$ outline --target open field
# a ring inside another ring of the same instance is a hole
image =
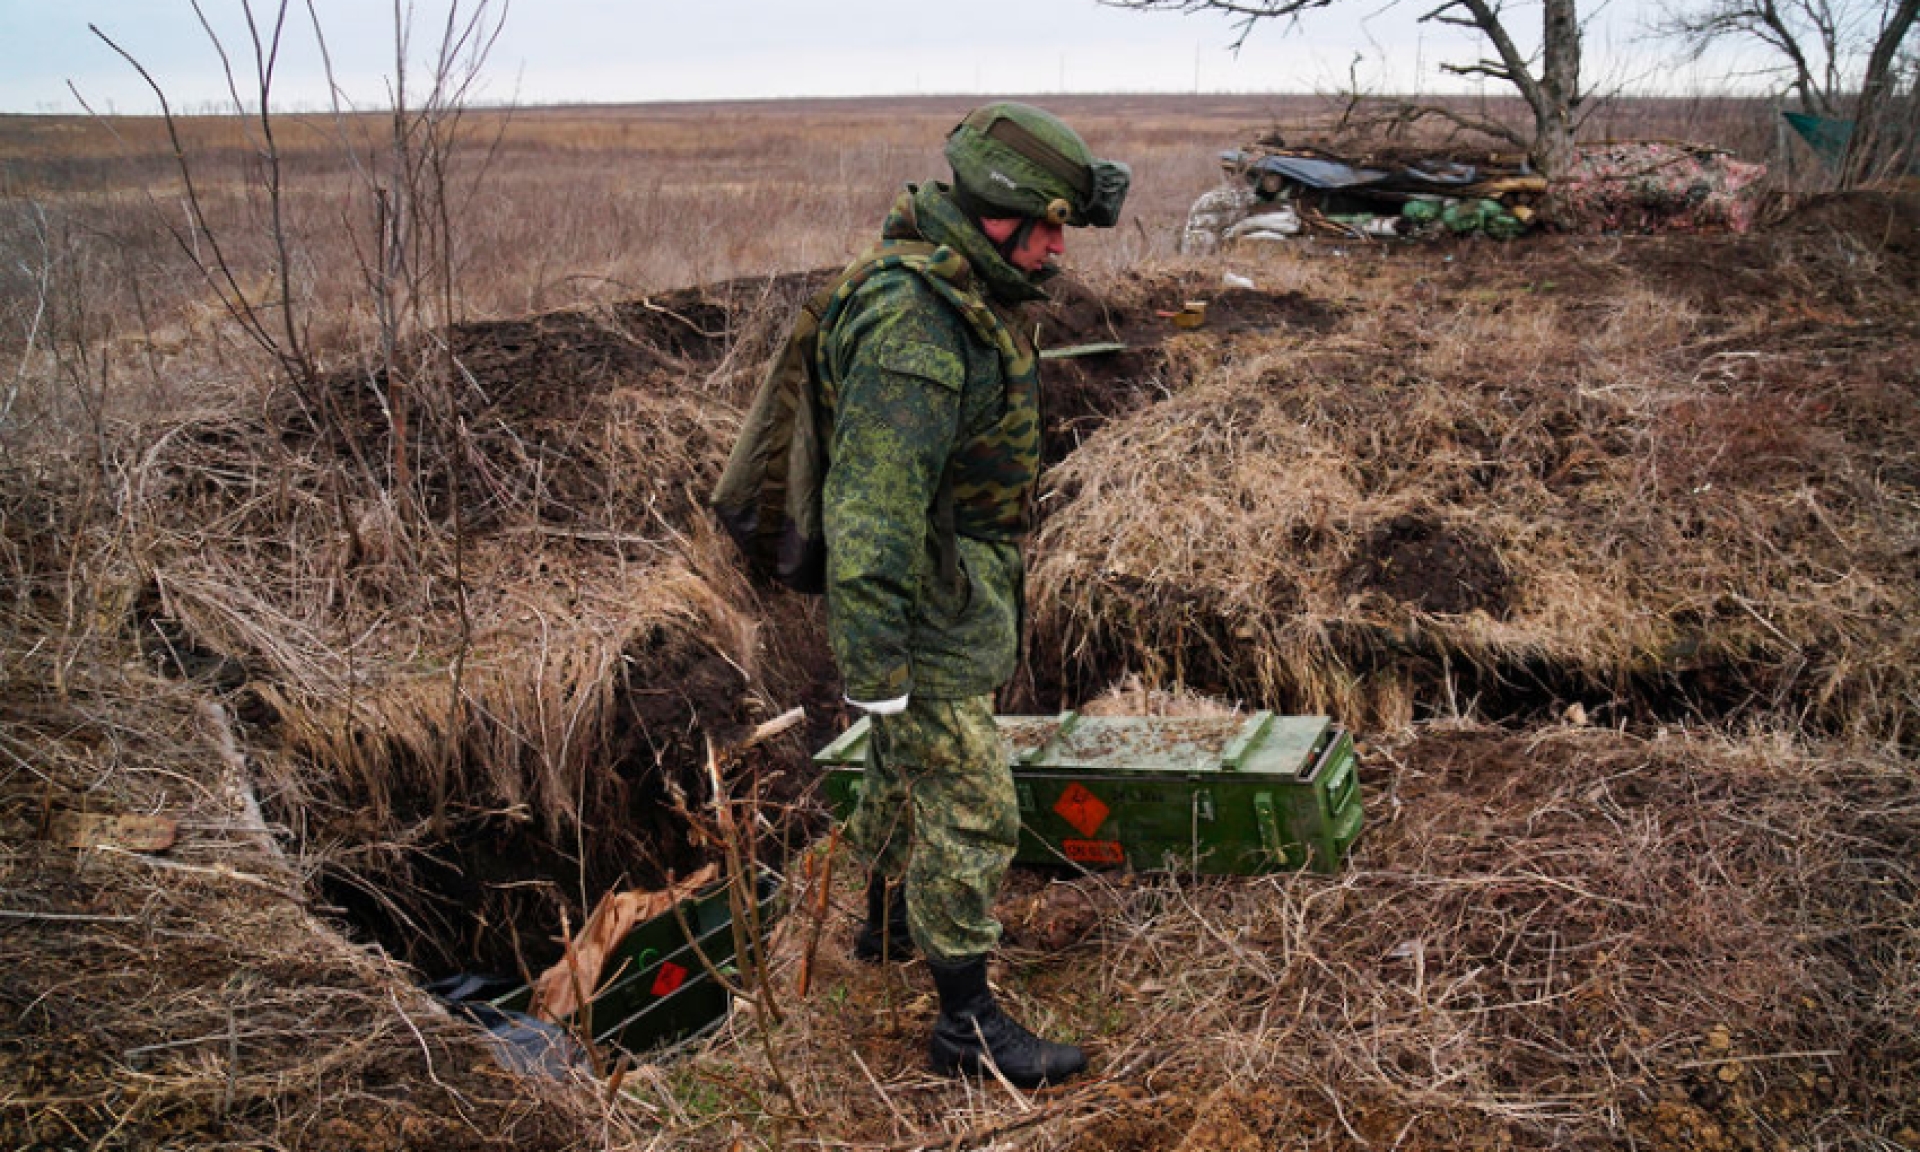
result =
[[[818,101],[474,112],[460,122],[454,186],[462,314],[470,318],[503,317],[750,275],[827,267],[854,255],[902,182],[940,176],[939,141],[970,104],[959,97],[879,101]],[[95,307],[126,331],[148,332],[166,346],[188,338],[210,300],[167,231],[187,219],[182,186],[161,120],[0,116],[0,196],[17,208],[32,204],[90,266],[75,269]],[[1217,177],[1214,155],[1256,131],[1330,123],[1339,109],[1315,97],[1066,97],[1054,102],[1094,139],[1112,141],[1138,176],[1125,229],[1082,237],[1075,263],[1085,272],[1112,272],[1169,253],[1186,206]],[[274,134],[287,168],[286,214],[300,264],[296,282],[332,350],[352,355],[348,333],[365,333],[368,306],[359,268],[375,238],[375,207],[348,155],[374,163],[387,142],[381,117],[285,117]],[[270,268],[260,196],[259,127],[230,117],[179,122],[212,225],[230,245],[236,266],[264,275]],[[1595,135],[1704,139],[1754,155],[1775,145],[1766,107],[1744,101],[1638,101],[1595,116]],[[9,246],[35,245],[30,219],[9,219]],[[10,299],[32,284],[7,282]],[[11,324],[0,340],[19,339]]]
[[[995,982],[1028,1022],[1093,1052],[1088,1079],[1032,1095],[935,1079],[923,1069],[931,990],[920,965],[871,970],[845,958],[858,893],[844,858],[819,903],[823,811],[806,753],[846,724],[814,604],[746,582],[702,507],[762,362],[803,295],[862,245],[901,183],[939,175],[938,140],[969,102],[931,99],[470,113],[445,173],[450,231],[414,231],[443,271],[395,292],[379,212],[381,124],[283,119],[279,244],[253,127],[225,119],[183,124],[207,231],[198,231],[157,122],[0,118],[0,893],[0,1144],[7,1147],[1448,1149],[1623,1148],[1697,1151],[1920,1148],[1920,633],[1920,201],[1874,191],[1789,204],[1754,235],[1555,236],[1410,245],[1318,240],[1198,261],[1172,243],[1221,146],[1329,115],[1311,99],[1080,97],[1049,101],[1138,179],[1121,228],[1069,240],[1073,274],[1033,316],[1045,344],[1123,341],[1123,353],[1052,364],[1027,658],[1003,711],[1175,703],[1335,713],[1360,734],[1368,829],[1338,878],[1016,874],[1003,903],[1010,936]],[[535,972],[607,887],[656,884],[719,856],[708,751],[796,704],[805,728],[718,764],[724,797],[758,834],[730,841],[788,875],[792,900],[752,1005],[673,1060],[599,1063],[572,1081],[517,1077],[414,985],[454,971]],[[1771,147],[1765,108],[1677,103],[1622,106],[1594,131]],[[84,813],[165,816],[180,836],[166,852],[67,848],[63,831]],[[1177,332],[1161,313],[1205,298],[1208,325]],[[256,340],[216,291],[265,320]]]

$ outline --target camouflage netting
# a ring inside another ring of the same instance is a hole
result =
[[[1765,165],[1741,161],[1721,150],[1660,142],[1626,142],[1580,147],[1576,161],[1554,186],[1550,218],[1560,227],[1587,232],[1634,232],[1726,230],[1738,233],[1752,229],[1761,210]]]

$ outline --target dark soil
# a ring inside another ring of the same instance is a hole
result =
[[[1883,257],[1896,282],[1913,288],[1920,273],[1920,192],[1886,193],[1867,189],[1822,196],[1798,208],[1776,230],[1811,239],[1841,238],[1859,246],[1863,251]]]
[[[1381,527],[1362,543],[1342,582],[1347,591],[1375,591],[1434,614],[1458,614],[1480,610],[1497,619],[1507,615],[1511,580],[1496,556],[1485,545],[1449,530],[1446,526],[1412,516],[1401,516]]]
[[[1444,264],[1430,275],[1433,285],[1463,291],[1501,289],[1567,301],[1598,300],[1637,284],[1680,298],[1708,316],[1729,314],[1790,295],[1827,299],[1835,307],[1873,313],[1902,310],[1920,284],[1920,194],[1862,191],[1818,197],[1769,227],[1748,234],[1578,235],[1538,235],[1504,244],[1475,236],[1423,246],[1423,253],[1383,251],[1382,258],[1425,260],[1433,252],[1444,253]]]

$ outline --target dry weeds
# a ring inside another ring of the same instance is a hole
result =
[[[1118,667],[1236,697],[1291,700],[1377,726],[1471,706],[1496,717],[1576,701],[1605,722],[1769,714],[1818,728],[1908,744],[1920,654],[1901,617],[1914,599],[1915,510],[1908,488],[1885,481],[1914,465],[1889,443],[1917,431],[1885,398],[1917,334],[1906,296],[1875,272],[1807,275],[1806,257],[1790,242],[1772,254],[1767,296],[1700,309],[1686,293],[1636,282],[1630,269],[1658,248],[1615,254],[1627,284],[1554,283],[1593,257],[1544,242],[1486,269],[1365,259],[1351,269],[1323,257],[1321,291],[1338,299],[1348,320],[1330,333],[1288,326],[1228,342],[1181,336],[1166,352],[1171,397],[1112,422],[1054,471],[1034,577],[1039,658],[1083,694]],[[1810,325],[1799,317],[1835,294],[1866,292],[1849,317]],[[1296,282],[1299,256],[1279,255],[1244,270]]]
[[[1032,1024],[1094,1047],[1093,1079],[1032,1097],[928,1076],[921,1050],[932,1003],[917,969],[871,972],[844,959],[847,871],[805,1000],[786,996],[809,923],[791,916],[775,956],[780,1017],[747,1013],[688,1053],[625,1072],[622,1090],[511,1080],[366,940],[427,965],[531,968],[607,886],[653,878],[710,853],[674,815],[676,787],[697,807],[707,741],[804,702],[815,727],[766,753],[770,858],[819,826],[801,753],[840,720],[813,607],[745,585],[699,509],[760,360],[809,283],[863,241],[899,181],[927,176],[958,103],[727,110],[735,129],[712,134],[713,108],[530,113],[506,123],[492,173],[465,204],[464,314],[449,343],[461,373],[419,373],[415,482],[388,485],[392,425],[364,304],[348,297],[364,210],[313,126],[298,196],[302,299],[344,421],[323,434],[196,294],[152,223],[177,205],[164,165],[108,154],[89,128],[44,122],[0,151],[6,200],[0,370],[20,364],[0,447],[5,689],[0,694],[0,949],[10,966],[0,1125],[17,1145],[1015,1147],[1879,1147],[1916,1143],[1914,676],[1914,248],[1896,212],[1876,240],[1859,203],[1749,241],[1691,237],[1230,258],[1260,289],[1219,292],[1220,266],[1171,262],[1170,240],[1218,145],[1271,117],[1261,104],[1113,101],[1066,109],[1140,174],[1139,224],[1084,247],[1085,277],[1043,321],[1052,342],[1123,338],[1126,355],[1055,365],[1046,527],[1034,554],[1035,659],[1017,689],[1031,708],[1085,699],[1131,670],[1120,707],[1329,707],[1365,728],[1369,831],[1338,880],[1104,877],[1011,890],[1002,992]],[[183,845],[164,857],[73,851],[41,839],[54,811],[161,813],[182,820]],[[222,224],[246,231],[241,136],[207,121]],[[1175,337],[1154,313],[1194,294],[1214,299],[1209,329]],[[206,718],[213,700],[237,713],[232,742]],[[258,787],[268,834],[237,785]]]
[[[1014,934],[995,982],[1025,1020],[1095,1052],[1089,1080],[1022,1099],[987,1083],[969,1090],[928,1076],[922,1050],[933,999],[917,965],[874,971],[841,958],[851,925],[836,921],[809,999],[788,1009],[773,1046],[806,1115],[772,1120],[760,1100],[758,1055],[729,1035],[629,1090],[664,1113],[686,1104],[690,1077],[712,1088],[702,1116],[683,1119],[684,1147],[733,1136],[780,1146],[1113,1148],[1634,1147],[1721,1149],[1874,1145],[1918,1121],[1909,1090],[1920,1060],[1911,851],[1920,827],[1920,793],[1902,761],[1811,750],[1779,737],[1670,732],[1650,741],[1606,729],[1559,727],[1518,734],[1473,724],[1424,725],[1366,747],[1372,825],[1341,878],[1190,879],[1160,875],[1028,880],[1003,903]],[[1065,920],[1083,935],[1061,943]]]
[[[0,1052],[0,1132],[13,1148],[205,1147],[216,1144],[321,1148],[572,1148],[587,1133],[610,1140],[625,1122],[602,1111],[592,1087],[529,1082],[499,1070],[477,1033],[412,987],[408,971],[374,952],[348,943],[317,917],[312,859],[267,848],[289,840],[286,829],[264,826],[221,770],[227,727],[202,690],[146,672],[127,650],[74,664],[57,691],[48,653],[10,652],[1,731],[0,961],[10,974],[0,999],[7,1024]],[[180,842],[165,856],[70,848],[44,838],[51,814],[67,811],[156,813],[178,822]]]

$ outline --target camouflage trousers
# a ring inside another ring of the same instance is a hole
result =
[[[944,963],[984,955],[998,942],[1002,928],[992,914],[992,904],[1017,847],[1019,816],[1014,783],[993,716],[990,695],[951,700],[911,698],[904,713],[874,717],[861,797],[845,828],[845,837],[876,873],[906,881],[907,922],[915,944],[923,954]]]

